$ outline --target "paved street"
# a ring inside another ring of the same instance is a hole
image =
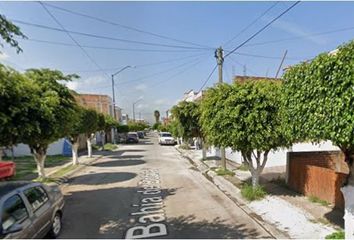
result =
[[[61,238],[122,238],[141,235],[145,237],[162,238],[266,238],[270,236],[263,228],[256,223],[196,170],[192,166],[187,160],[181,157],[173,146],[158,146],[156,137],[151,135],[136,145],[121,145],[118,151],[99,160],[71,178],[68,184],[63,187],[63,191],[66,197],[66,205],[63,222],[64,226]]]

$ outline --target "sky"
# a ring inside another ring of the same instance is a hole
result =
[[[138,100],[136,106],[136,115],[153,122],[153,110],[159,110],[162,116],[183,97],[184,92],[191,90],[199,91],[216,64],[214,53],[216,48],[222,46],[226,53],[236,47],[294,3],[293,2],[134,2],[43,2],[45,7],[38,2],[0,2],[0,13],[16,23],[29,39],[18,39],[23,52],[19,54],[12,48],[6,45],[1,49],[0,61],[20,71],[30,68],[51,68],[80,75],[80,79],[69,83],[69,87],[80,93],[91,93],[112,95],[111,75],[128,65],[135,68],[128,68],[115,76],[116,104],[132,117],[132,104]],[[224,81],[230,83],[234,75],[266,76],[274,77],[280,64],[284,51],[288,51],[283,66],[289,66],[312,58],[320,53],[330,51],[354,38],[354,2],[301,2],[264,31],[224,60]],[[84,34],[71,34],[72,40],[65,31],[58,31],[28,25],[28,23],[75,32]],[[217,70],[204,87],[211,87],[218,81]],[[58,7],[93,17],[88,18],[54,7]],[[84,50],[77,46],[76,41]]]

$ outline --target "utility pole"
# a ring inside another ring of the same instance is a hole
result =
[[[246,76],[247,74],[247,68],[245,64],[243,67],[243,75]]]
[[[166,110],[166,117],[168,120],[168,116],[169,110]]]
[[[141,121],[141,112],[139,112],[139,121]]]
[[[218,83],[223,83],[223,64],[224,60],[223,51],[222,47],[218,47],[215,52],[215,56],[218,66],[218,71],[219,75],[218,79]],[[226,166],[225,149],[226,148],[222,147],[220,148],[221,160],[222,168],[224,169],[228,168]]]
[[[282,66],[287,54],[287,49],[284,54],[279,67],[276,74],[275,78],[277,78]]]

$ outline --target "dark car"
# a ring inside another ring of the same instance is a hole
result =
[[[139,142],[138,135],[136,132],[129,132],[127,135],[127,137],[126,142],[129,143],[137,143]]]
[[[138,131],[137,133],[139,138],[142,139],[144,138],[144,132],[142,131]]]
[[[63,213],[64,201],[63,196],[60,190],[57,186],[48,186],[43,184],[26,181],[0,182],[0,239],[20,239],[43,238],[47,236],[54,238],[59,236],[62,226],[62,222],[61,221]]]

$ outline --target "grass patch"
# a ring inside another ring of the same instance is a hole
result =
[[[308,198],[310,202],[317,203],[323,206],[328,206],[331,204],[326,201],[319,198],[315,196],[309,196]]]
[[[326,236],[325,239],[345,239],[345,235],[344,231],[338,231],[336,232],[335,232]]]
[[[118,149],[118,145],[110,143],[108,143],[104,145],[104,150],[108,151],[112,151]]]
[[[190,146],[188,144],[184,143],[180,145],[179,148],[186,150],[190,150]]]
[[[27,177],[27,176],[34,175],[37,173],[37,166],[33,156],[29,155],[30,156],[25,156],[17,157],[13,158],[16,165],[16,174],[14,178],[12,179],[17,180],[21,180]],[[45,162],[45,167],[53,167],[57,166],[62,165],[70,161],[71,161],[71,157],[64,156],[60,155],[50,155],[52,156],[47,156]],[[11,157],[4,157],[3,160],[8,161],[12,161]]]
[[[235,174],[235,173],[227,169],[219,168],[212,168],[213,171],[219,176],[234,176]]]
[[[265,187],[259,186],[255,186],[257,187],[253,188],[252,185],[246,183],[242,185],[241,190],[241,195],[246,199],[249,201],[259,200],[265,197],[267,194],[264,188]]]
[[[55,183],[57,180],[78,167],[80,166],[78,165],[69,165],[65,167],[60,169],[53,174],[49,177],[43,178],[37,178],[32,181],[39,182],[46,184],[51,183]]]
[[[102,147],[101,146],[93,144],[92,145],[92,150],[98,150]]]
[[[249,166],[243,163],[237,168],[237,170],[244,171],[249,171]]]

